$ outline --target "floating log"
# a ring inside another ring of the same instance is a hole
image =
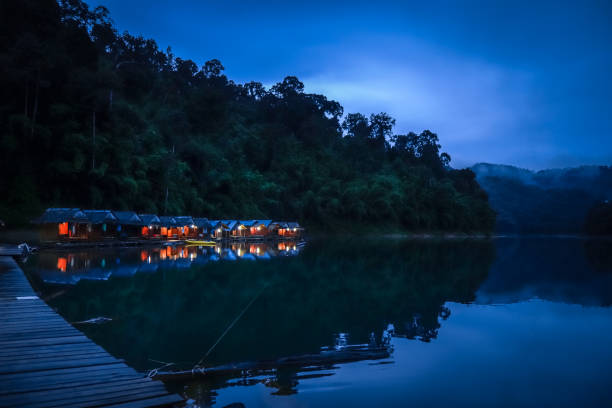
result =
[[[385,346],[375,346],[349,345],[338,350],[332,349],[323,350],[319,353],[315,354],[306,354],[284,357],[274,360],[267,360],[247,362],[240,362],[221,365],[207,368],[201,367],[195,367],[191,370],[175,371],[165,371],[153,370],[150,374],[150,378],[166,381],[182,381],[204,377],[222,376],[239,374],[245,371],[262,371],[286,367],[330,366],[335,364],[367,360],[373,360],[384,359],[390,357],[390,348]]]

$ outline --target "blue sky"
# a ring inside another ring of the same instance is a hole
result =
[[[396,118],[396,133],[429,129],[438,133],[445,151],[451,154],[454,166],[465,166],[481,161],[510,164],[536,169],[584,164],[612,164],[612,15],[612,2],[598,1],[407,1],[347,2],[317,1],[300,2],[280,1],[135,1],[102,0],[90,4],[107,6],[119,30],[155,39],[162,50],[171,45],[175,55],[193,60],[200,65],[213,57],[222,60],[229,78],[237,82],[258,81],[270,86],[288,75],[295,75],[305,83],[306,92],[321,93],[340,102],[347,112],[374,113],[384,111]]]

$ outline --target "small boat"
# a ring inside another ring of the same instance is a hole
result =
[[[208,246],[215,246],[216,243],[213,241],[195,240],[187,239],[189,240],[185,240],[185,243],[189,245]]]

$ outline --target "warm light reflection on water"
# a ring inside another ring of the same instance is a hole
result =
[[[218,341],[202,364],[208,368],[240,363],[259,368],[170,385],[194,400],[194,406],[223,406],[240,401],[248,407],[273,406],[443,406],[487,407],[492,406],[611,406],[608,369],[612,364],[612,308],[612,244],[607,240],[553,239],[522,239],[484,240],[316,240],[303,245],[291,241],[265,244],[240,243],[203,248],[186,246],[58,252],[43,252],[29,259],[25,267],[44,297],[70,322],[102,316],[114,319],[106,324],[79,327],[112,354],[143,372],[159,366],[159,361],[174,363],[172,369],[190,369]],[[345,362],[308,363],[308,357],[341,350],[349,345],[362,344],[365,351],[383,345],[386,338],[391,342],[390,354],[371,354]],[[219,342],[220,336],[235,319],[236,323]],[[287,365],[287,356],[298,363]]]
[[[244,242],[220,244],[213,246],[181,245],[171,245],[155,247],[133,248],[108,248],[55,251],[43,251],[37,255],[37,276],[46,283],[61,284],[75,284],[82,279],[89,280],[105,280],[111,277],[127,277],[139,272],[149,273],[154,272],[159,268],[183,267],[188,266],[184,261],[200,264],[212,261],[262,260],[280,256],[296,256],[305,243],[299,243],[295,241],[267,242],[249,243]]]

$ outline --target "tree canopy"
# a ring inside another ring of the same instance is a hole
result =
[[[93,9],[80,0],[8,1],[0,5],[0,82],[3,97],[0,101],[0,159],[2,200],[0,218],[21,223],[47,206],[72,206],[125,209],[164,214],[184,213],[223,218],[267,217],[300,220],[308,225],[331,228],[383,225],[412,230],[491,230],[495,217],[471,170],[452,170],[449,155],[441,152],[437,134],[427,131],[398,136],[392,132],[396,121],[384,112],[367,116],[360,113],[344,113],[342,105],[322,95],[306,93],[302,81],[291,75],[267,90],[259,81],[239,84],[225,77],[223,63],[213,58],[202,66],[174,55],[170,48],[162,52],[154,40],[116,31],[107,9],[100,6]]]

